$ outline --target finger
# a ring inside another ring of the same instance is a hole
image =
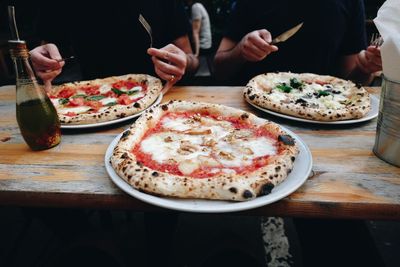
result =
[[[177,76],[183,76],[185,71],[184,69],[164,62],[153,56],[152,58],[153,64],[154,62],[155,67],[161,70],[165,73]]]
[[[269,31],[268,31],[264,29],[258,31],[260,38],[264,40],[265,42],[270,43],[272,42],[272,37]]]
[[[177,79],[178,78],[174,77],[171,75],[162,71],[162,70],[156,68],[155,71],[158,76],[162,79],[166,81],[169,81],[173,79],[171,78],[175,78],[173,80]]]
[[[178,66],[179,67],[185,67],[186,65],[185,59],[184,59],[182,55],[169,51],[165,50],[164,48],[160,49],[151,48],[149,49],[148,50],[148,54],[152,56],[154,56],[166,62],[170,62],[174,65]]]
[[[56,70],[48,72],[39,72],[38,75],[43,81],[52,80],[56,77],[61,73],[61,69],[57,70]]]
[[[261,56],[261,57],[258,55],[254,53],[252,52],[254,51],[246,50],[248,51],[243,51],[243,55],[245,59],[249,61],[256,62],[261,60],[265,58],[267,56],[265,55],[266,56]]]

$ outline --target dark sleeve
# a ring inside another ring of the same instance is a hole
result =
[[[249,31],[248,22],[249,18],[245,15],[249,13],[249,6],[247,0],[238,0],[226,22],[225,27],[223,34],[223,37],[226,37],[238,43]]]
[[[172,1],[166,1],[164,2],[168,3],[172,2],[170,10],[167,15],[167,20],[169,25],[168,38],[171,42],[177,39],[178,38],[189,34],[191,30],[191,28],[188,17],[185,11],[183,4],[183,2],[178,0],[174,0]]]
[[[348,19],[348,23],[347,28],[340,51],[342,55],[349,55],[358,53],[367,47],[366,33],[365,22],[365,11],[364,4],[363,0],[355,0],[350,2],[353,4],[349,7],[348,14],[349,18]]]

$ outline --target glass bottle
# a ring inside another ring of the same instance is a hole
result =
[[[32,150],[44,150],[55,146],[59,144],[61,140],[61,135],[60,124],[57,112],[43,88],[38,83],[29,61],[29,53],[25,41],[21,40],[9,40],[10,49],[10,53],[14,63],[16,75],[16,109],[17,121],[22,135],[25,141]]]

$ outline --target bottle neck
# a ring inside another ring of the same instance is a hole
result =
[[[37,81],[34,73],[32,69],[29,61],[29,57],[15,57],[13,58],[16,76],[16,80],[17,86],[21,84],[32,83],[37,84]]]

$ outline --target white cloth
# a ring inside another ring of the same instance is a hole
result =
[[[387,0],[378,11],[378,16],[373,20],[382,37],[384,41],[383,45],[381,47],[381,51],[383,67],[383,72],[386,77],[393,81],[400,82],[400,0]]]
[[[191,17],[192,21],[195,20],[200,20],[201,22],[200,35],[200,48],[203,49],[207,49],[211,48],[212,44],[212,40],[210,22],[208,13],[205,8],[201,3],[196,3],[192,5],[191,12]]]

